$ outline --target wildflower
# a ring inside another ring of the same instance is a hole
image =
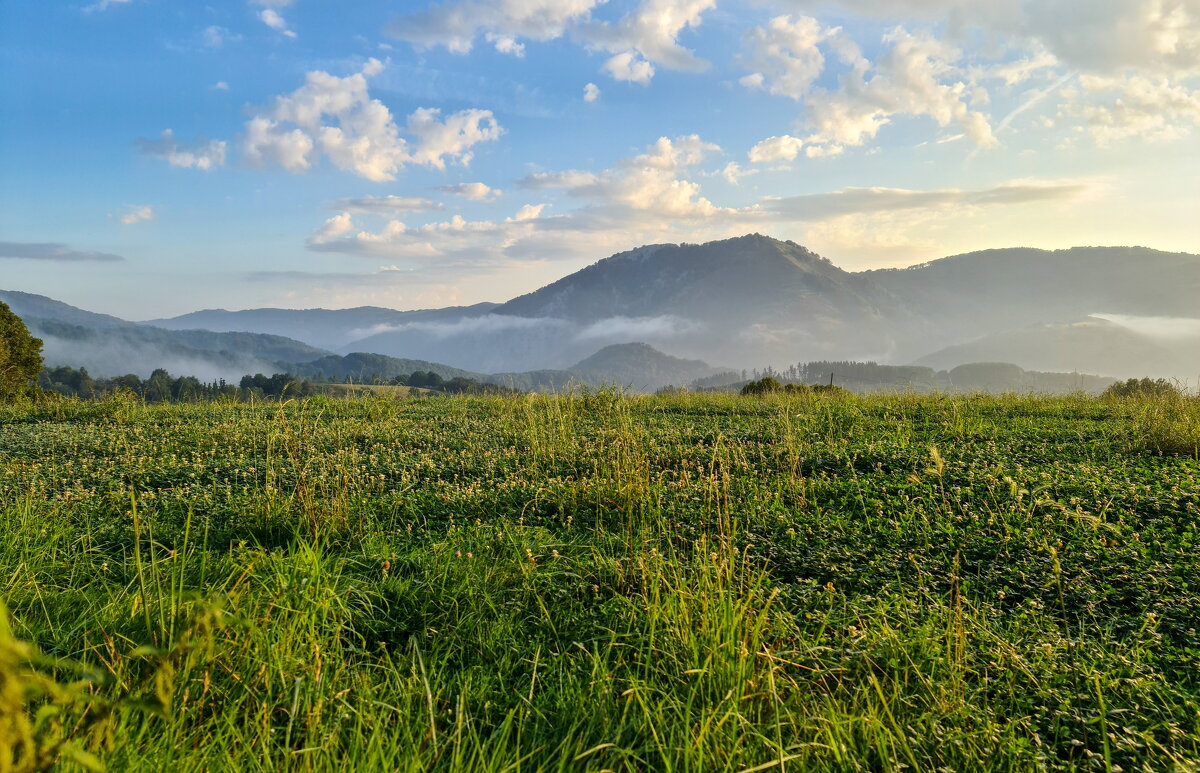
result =
[[[456,557],[460,557],[462,556],[462,552],[463,551],[459,550],[455,552]]]

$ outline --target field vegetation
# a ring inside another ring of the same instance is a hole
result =
[[[768,771],[1197,771],[1200,754],[1200,401],[1176,394],[1125,398],[856,395],[805,390],[751,396],[692,394],[633,398],[602,389],[567,395],[315,398],[269,403],[146,404],[125,395],[0,408],[0,562],[7,610],[0,617],[0,770],[63,769],[157,770]]]

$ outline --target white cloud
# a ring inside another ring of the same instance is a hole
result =
[[[467,165],[473,156],[469,149],[477,143],[497,139],[503,131],[488,110],[463,110],[438,121],[439,110],[421,107],[409,116],[405,130],[414,138],[412,143],[402,137],[389,109],[368,93],[367,78],[380,73],[385,65],[371,58],[361,72],[342,78],[320,71],[308,72],[305,85],[290,94],[276,97],[271,106],[248,120],[242,146],[246,160],[257,167],[271,161],[294,173],[308,171],[323,153],[335,166],[373,181],[390,181],[405,164],[416,163],[444,170],[447,160]]]
[[[476,38],[483,37],[500,52],[521,56],[525,48],[517,41],[522,38],[538,41],[546,41],[561,37],[570,24],[586,17],[602,0],[457,0],[432,5],[424,11],[399,17],[389,24],[387,31],[391,36],[410,43],[419,50],[443,46],[453,53],[464,54],[471,52]]]
[[[994,66],[987,71],[987,77],[1002,79],[1008,87],[1027,81],[1036,73],[1042,70],[1058,67],[1059,63],[1056,57],[1043,50],[1025,58]]]
[[[703,13],[716,6],[716,0],[642,0],[638,6],[616,23],[593,22],[579,25],[578,32],[580,39],[589,47],[614,54],[604,65],[603,69],[615,79],[643,83],[649,82],[655,72],[654,64],[659,64],[669,69],[691,71],[700,71],[707,68],[708,63],[680,44],[679,36],[686,29],[701,26]]]
[[[97,0],[99,1],[89,6],[84,7],[83,11],[87,13],[99,11],[101,12],[107,10],[111,7],[124,4],[130,2],[130,0]]]
[[[790,161],[795,159],[804,146],[804,140],[790,135],[769,137],[757,143],[748,153],[749,160],[754,163],[759,163],[783,161]]]
[[[738,185],[743,177],[750,176],[758,173],[758,169],[746,169],[740,166],[737,162],[731,161],[721,170],[720,175],[728,182],[733,185]]]
[[[755,72],[740,79],[741,85],[753,89],[765,89],[770,93],[801,100],[824,70],[825,59],[819,45],[840,32],[840,28],[825,28],[816,18],[781,15],[772,18],[766,26],[754,27],[746,37],[746,43],[751,52],[742,61]]]
[[[598,172],[575,170],[533,173],[518,181],[518,186],[528,190],[565,189],[568,196],[585,201],[586,205],[566,218],[555,221],[558,227],[574,228],[584,221],[597,222],[604,220],[609,228],[620,222],[622,227],[637,228],[643,223],[671,219],[695,220],[732,211],[717,207],[700,194],[700,185],[687,177],[687,172],[701,163],[711,154],[720,151],[720,147],[693,134],[673,139],[662,137],[637,156],[619,161],[612,168]]]
[[[1072,107],[1083,119],[1092,138],[1099,146],[1132,138],[1145,142],[1173,140],[1187,135],[1192,127],[1200,126],[1200,93],[1172,83],[1165,79],[1155,80],[1138,76],[1126,78],[1110,78],[1101,76],[1085,75],[1080,77],[1080,84],[1085,94],[1113,95],[1110,101],[1101,96],[1096,100],[1080,100]]]
[[[443,205],[430,199],[421,197],[404,197],[392,195],[378,197],[344,198],[335,200],[331,204],[331,208],[349,213],[370,214],[385,216],[393,216],[401,213],[442,209]]]
[[[852,69],[840,77],[840,88],[834,91],[814,88],[807,101],[806,120],[815,133],[805,139],[806,143],[821,146],[812,153],[836,153],[846,146],[860,146],[875,138],[880,129],[897,115],[928,116],[943,127],[956,122],[975,144],[985,147],[997,144],[987,116],[970,108],[967,103],[968,83],[954,79],[962,74],[956,64],[961,58],[960,51],[924,32],[912,33],[897,27],[885,35],[883,41],[891,46],[873,63],[866,61],[857,50],[844,45],[838,55]]]
[[[535,172],[518,181],[519,187],[526,189],[536,190],[558,188],[574,188],[595,183],[598,177],[595,173],[577,170],[566,170],[554,172]]]
[[[605,62],[602,69],[615,80],[632,82],[647,86],[655,73],[653,65],[634,52],[623,52],[613,56]]]
[[[290,38],[296,38],[296,33],[289,28],[285,19],[276,11],[271,8],[266,8],[258,12],[258,18],[267,26]]]
[[[601,70],[617,80],[646,84],[653,77],[656,65],[678,70],[700,71],[708,64],[678,42],[683,30],[700,26],[703,13],[716,6],[716,0],[641,0],[635,8],[615,22],[596,21],[590,14],[607,0],[450,0],[433,4],[425,10],[397,17],[387,27],[387,34],[410,43],[419,50],[441,46],[455,54],[468,54],[481,37],[500,52],[520,57],[526,52],[521,40],[548,41],[570,34],[589,49],[610,53]]]
[[[541,210],[540,206],[525,206],[515,216],[498,221],[469,221],[456,214],[449,219],[411,227],[401,220],[388,220],[379,231],[357,230],[350,213],[345,212],[328,219],[322,227],[308,239],[308,249],[321,252],[333,252],[379,258],[426,261],[436,259],[444,260],[455,258],[481,262],[497,256],[503,248],[522,236],[532,232]]]
[[[218,91],[228,91],[230,87],[227,82],[223,81],[217,81],[211,88]]]
[[[503,191],[492,188],[481,182],[470,182],[438,187],[438,190],[464,197],[470,200],[481,201],[499,196]]]
[[[156,218],[156,214],[152,206],[148,205],[131,205],[126,208],[125,212],[117,216],[119,221],[123,225],[133,225],[138,223],[152,220]]]
[[[228,29],[217,25],[210,25],[201,32],[201,40],[204,46],[211,48],[220,48],[230,37],[230,33]]]
[[[448,115],[443,121],[437,121],[440,110],[431,108],[419,108],[410,115],[407,122],[407,131],[417,139],[412,155],[413,162],[441,169],[445,168],[446,158],[466,166],[474,156],[468,149],[478,143],[497,140],[503,131],[489,110],[469,109]]]
[[[137,146],[144,155],[165,160],[171,165],[186,168],[193,168],[209,171],[224,164],[226,159],[226,141],[199,139],[191,145],[184,145],[176,142],[171,128],[163,131],[158,140],[138,139]]]
[[[596,84],[589,82],[584,86],[583,98],[585,102],[591,103],[596,101],[600,98],[601,91]]]

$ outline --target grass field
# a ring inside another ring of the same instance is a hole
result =
[[[0,629],[0,771],[50,766],[119,770],[804,771],[1200,771],[1200,401],[1106,401],[1094,398],[773,396],[761,399],[716,395],[628,398],[604,391],[557,397],[308,400],[286,404],[147,406],[122,400],[0,409],[0,565],[8,614]]]

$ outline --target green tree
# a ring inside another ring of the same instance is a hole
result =
[[[41,354],[42,341],[32,336],[23,321],[4,303],[0,301],[0,402],[11,401],[28,394],[34,381],[40,373],[43,366]]]

